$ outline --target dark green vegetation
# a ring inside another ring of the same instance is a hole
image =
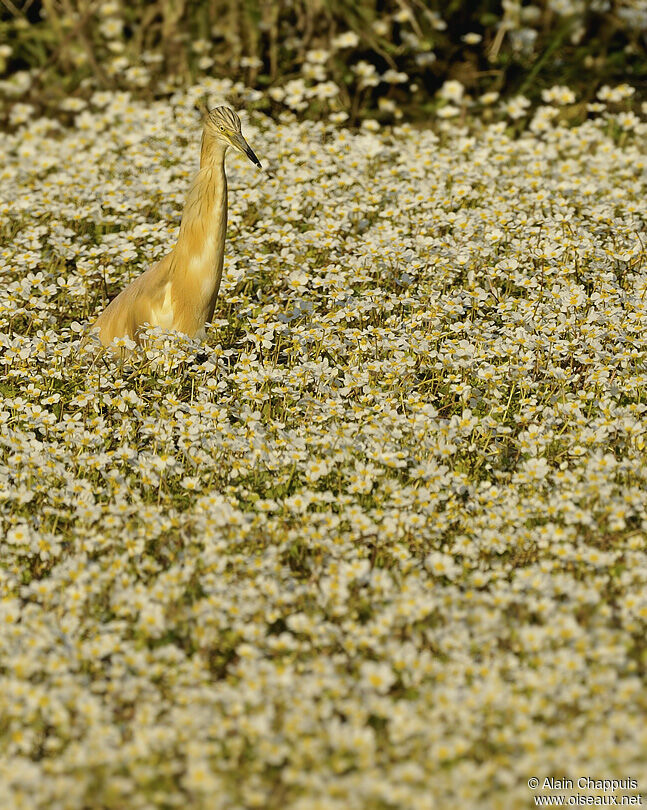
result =
[[[53,109],[68,94],[86,97],[94,90],[126,90],[146,99],[168,95],[205,77],[226,77],[256,91],[287,87],[286,83],[303,81],[312,92],[294,103],[294,86],[285,93],[247,92],[244,102],[276,114],[286,107],[316,118],[339,109],[349,113],[351,124],[370,116],[388,121],[402,110],[409,119],[426,118],[438,104],[435,93],[447,79],[459,80],[474,99],[484,92],[497,92],[504,97],[520,93],[538,101],[541,90],[560,83],[572,87],[583,101],[591,100],[601,85],[630,81],[642,97],[647,73],[645,38],[647,15],[634,0],[595,3],[582,0],[539,0],[535,3],[455,0],[448,3],[437,0],[245,0],[156,0],[90,2],[86,0],[4,0],[0,28],[0,70],[3,74],[4,115],[8,117],[14,100],[25,101],[43,110]],[[330,82],[335,86],[320,92],[321,85]],[[582,109],[572,113],[581,120]]]

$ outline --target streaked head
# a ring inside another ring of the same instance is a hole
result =
[[[213,137],[231,146],[245,154],[254,164],[261,167],[260,161],[246,141],[241,132],[241,122],[239,117],[231,108],[220,106],[206,112],[205,128]]]

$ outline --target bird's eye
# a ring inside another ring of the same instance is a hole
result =
[[[220,130],[224,132],[224,128],[225,130],[224,126],[220,126],[220,128],[219,126]]]

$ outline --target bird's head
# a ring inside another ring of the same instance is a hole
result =
[[[233,110],[223,105],[210,110],[205,110],[205,131],[212,137],[242,152],[257,166],[261,167],[260,161],[242,135],[240,118]]]

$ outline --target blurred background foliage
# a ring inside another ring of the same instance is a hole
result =
[[[447,0],[140,0],[0,0],[0,116],[14,126],[33,111],[74,110],[70,97],[85,100],[102,91],[127,91],[140,98],[158,98],[204,81],[216,81],[219,91],[272,114],[290,111],[314,118],[327,117],[353,125],[368,118],[384,122],[425,118],[445,111],[444,118],[503,99],[522,96],[532,102],[541,101],[541,92],[557,85],[573,88],[578,104],[587,105],[603,85],[629,83],[637,90],[632,103],[644,100],[647,81],[647,0]]]

